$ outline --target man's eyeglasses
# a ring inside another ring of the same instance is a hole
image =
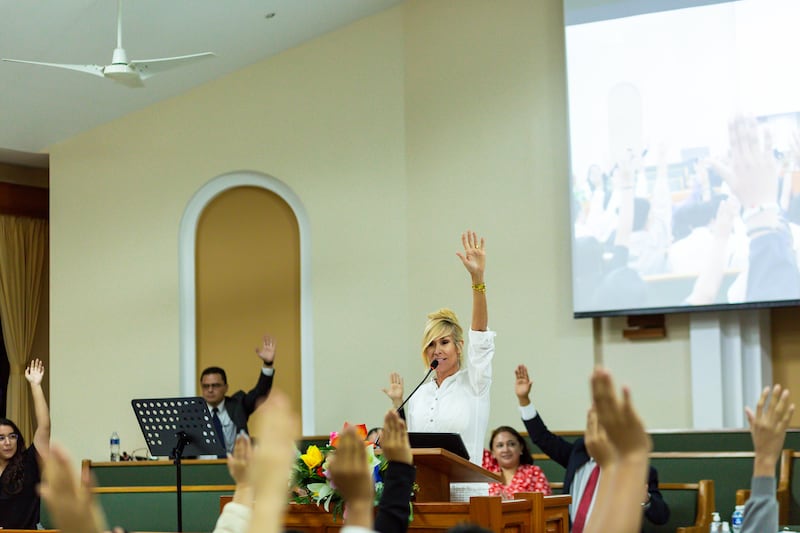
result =
[[[11,433],[7,435],[0,435],[0,443],[5,443],[7,439],[10,442],[15,442],[19,439],[19,435],[15,433]]]
[[[223,387],[225,385],[222,383],[210,383],[206,384],[201,384],[201,388],[206,389],[214,389]]]

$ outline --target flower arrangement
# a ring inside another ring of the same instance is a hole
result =
[[[322,446],[310,445],[306,448],[305,453],[298,451],[292,474],[293,493],[292,500],[297,503],[308,504],[313,503],[324,508],[328,512],[333,512],[335,518],[342,517],[344,513],[344,500],[331,482],[328,469],[328,463],[331,453],[335,451],[338,440],[338,432],[333,432],[327,445]],[[378,505],[383,489],[382,473],[386,468],[388,463],[382,455],[376,457],[373,443],[366,441],[367,427],[363,424],[353,426],[361,439],[365,441],[368,460],[373,470],[373,480],[375,487],[375,497],[374,504]],[[351,426],[346,423],[345,429]]]

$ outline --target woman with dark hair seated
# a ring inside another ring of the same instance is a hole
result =
[[[552,491],[548,481],[541,468],[533,464],[533,459],[525,441],[516,429],[508,426],[500,426],[492,432],[490,440],[490,450],[484,450],[483,461],[483,467],[488,470],[503,475],[504,483],[491,483],[489,487],[489,494],[501,496],[505,499],[512,499],[515,493],[524,492],[541,492],[547,495],[551,495]]]
[[[24,438],[20,430],[14,422],[5,418],[0,419],[0,528],[9,529],[36,529],[39,521],[40,499],[36,489],[41,479],[41,465],[49,454],[50,428],[50,418],[49,411],[41,385],[44,374],[44,366],[41,360],[35,358],[25,370],[25,377],[30,385],[36,422],[36,428],[31,446],[26,448]]]

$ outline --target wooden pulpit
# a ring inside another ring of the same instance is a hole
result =
[[[528,493],[516,495],[516,500],[502,501],[499,496],[482,496],[470,498],[470,502],[450,502],[450,483],[475,482],[479,483],[500,482],[502,478],[442,448],[419,448],[412,450],[417,473],[416,479],[419,489],[413,507],[413,519],[409,525],[409,530],[422,533],[443,532],[458,524],[467,522],[476,524],[491,530],[509,533],[567,533],[569,526],[568,506],[571,500],[570,496],[545,496],[540,493]],[[309,533],[337,533],[343,525],[342,519],[334,520],[333,515],[316,505],[306,505],[290,503],[284,521],[285,528]],[[231,498],[222,496],[220,504],[224,506]]]
[[[412,450],[414,463],[417,470],[416,481],[419,487],[419,491],[416,496],[416,501],[421,503],[428,502],[450,502],[450,483],[463,483],[474,482],[481,483],[502,482],[502,477],[485,469],[442,448],[418,448]]]

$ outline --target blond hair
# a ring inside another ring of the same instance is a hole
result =
[[[463,345],[463,331],[456,315],[451,309],[443,308],[427,315],[427,321],[423,332],[422,349],[421,353],[424,366],[429,367],[429,362],[426,355],[426,350],[431,343],[437,339],[447,336],[451,336],[456,345],[458,353],[458,361],[460,366],[462,360],[461,353]]]

